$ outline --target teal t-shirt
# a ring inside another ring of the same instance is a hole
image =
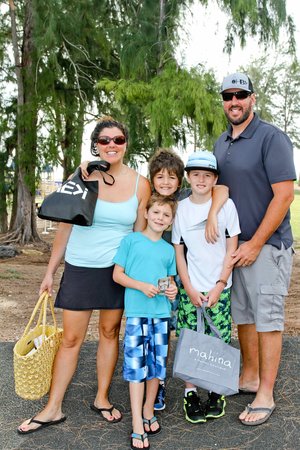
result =
[[[133,232],[126,236],[121,242],[121,244],[114,258],[114,263],[119,265],[124,268],[126,275],[136,280],[150,283],[157,286],[159,278],[176,275],[176,269],[175,252],[173,246],[162,239],[154,242],[140,232]],[[144,293],[135,289],[125,288],[125,313],[126,317],[165,318],[170,316],[170,311],[171,307],[169,299],[164,295],[157,295],[152,298],[147,297]]]

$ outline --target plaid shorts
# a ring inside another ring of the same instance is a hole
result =
[[[230,289],[224,289],[221,294],[218,303],[212,308],[207,308],[206,311],[219,331],[220,331],[222,340],[227,343],[230,343],[231,339],[231,326]],[[179,336],[181,328],[187,328],[196,332],[197,328],[197,311],[195,306],[191,302],[184,289],[182,287],[179,291],[180,296],[180,300],[178,308],[178,315],[176,332],[176,336]],[[214,334],[211,330],[204,317],[205,330],[205,334],[214,336]]]
[[[126,323],[124,339],[124,351],[123,378],[127,381],[139,383],[155,378],[162,380],[166,379],[166,363],[168,351],[169,323],[169,318],[127,318]]]

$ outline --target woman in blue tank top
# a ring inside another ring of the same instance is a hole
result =
[[[45,291],[52,292],[54,275],[65,254],[65,268],[55,305],[63,309],[64,336],[55,360],[52,383],[48,402],[45,408],[32,419],[26,421],[17,429],[20,434],[31,433],[46,426],[57,424],[65,421],[66,417],[62,411],[62,402],[67,388],[75,371],[81,346],[84,340],[93,309],[100,310],[99,319],[99,345],[97,356],[98,391],[91,408],[105,420],[112,423],[119,422],[122,417],[121,413],[111,404],[108,397],[110,385],[118,357],[119,332],[123,310],[124,288],[114,282],[112,278],[113,259],[123,237],[132,231],[142,231],[145,227],[144,210],[151,193],[149,181],[123,163],[129,133],[124,125],[109,117],[104,117],[96,126],[91,137],[91,153],[110,163],[109,173],[115,178],[114,185],[106,185],[99,170],[92,172],[88,179],[98,181],[98,198],[92,227],[84,227],[60,223],[54,240],[52,252],[46,273],[40,288],[40,293]]]

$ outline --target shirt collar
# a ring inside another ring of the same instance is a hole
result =
[[[248,125],[243,131],[236,139],[244,138],[246,139],[250,139],[253,135],[257,128],[259,124],[259,118],[255,112],[253,118],[251,121]],[[227,128],[227,131],[226,140],[231,139],[232,139],[232,127],[230,123]]]

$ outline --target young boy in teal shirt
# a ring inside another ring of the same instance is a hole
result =
[[[177,292],[177,288],[173,278],[176,274],[175,252],[173,247],[162,238],[162,234],[171,224],[175,215],[176,201],[169,197],[153,194],[147,205],[145,215],[147,226],[143,232],[135,232],[130,234],[123,239],[114,259],[115,266],[113,276],[114,281],[125,287],[125,309],[126,323],[124,341],[124,358],[123,375],[125,380],[129,381],[133,431],[131,435],[131,448],[149,448],[148,435],[157,435],[162,429],[154,415],[154,404],[160,380],[164,380],[166,376],[166,363],[168,351],[169,321],[171,308],[170,301],[175,299]],[[145,403],[143,404],[145,381],[147,385]],[[138,441],[142,441],[144,447],[138,447]]]

